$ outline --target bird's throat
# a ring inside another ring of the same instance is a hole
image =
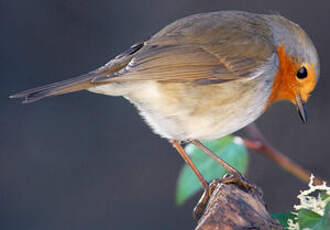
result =
[[[298,66],[296,62],[292,58],[286,54],[284,45],[282,45],[277,48],[277,54],[279,58],[279,65],[278,70],[274,78],[274,79],[270,95],[268,99],[266,109],[273,103],[280,100],[288,100],[295,103],[296,93],[297,83],[295,77]]]

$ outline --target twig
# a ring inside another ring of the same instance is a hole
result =
[[[247,139],[243,139],[245,146],[250,149],[255,150],[266,155],[283,168],[303,181],[307,183],[309,182],[311,176],[311,172],[301,167],[301,166],[294,162],[282,153],[276,149],[269,143],[261,132],[254,123],[245,128],[249,134],[254,140],[252,141]],[[314,184],[319,185],[323,183],[321,179],[316,177],[314,180]]]

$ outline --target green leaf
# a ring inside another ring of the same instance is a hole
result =
[[[324,214],[323,218],[324,218],[328,221],[330,222],[330,202],[328,202],[325,208]]]
[[[320,223],[319,224],[319,229],[322,230],[329,230],[330,228],[330,202],[328,202],[325,208],[324,215],[323,214],[322,219]]]
[[[283,228],[287,228],[288,226],[287,221],[288,223],[288,219],[290,219],[294,220],[295,215],[291,213],[276,213],[271,215],[273,219],[275,219],[279,220],[280,223]]]
[[[328,198],[330,196],[325,192],[324,192],[320,195],[322,200],[324,200]]]
[[[211,141],[203,142],[208,148],[220,157],[229,164],[244,174],[246,170],[248,162],[248,153],[244,145],[238,141],[234,141],[236,137],[231,136],[227,136],[220,139],[215,140]],[[210,181],[216,178],[221,178],[227,173],[225,169],[212,159],[199,149],[192,144],[188,144],[185,148],[186,151],[198,168],[206,180]],[[187,164],[182,169],[178,178],[176,193],[176,203],[181,206],[188,198],[192,196],[196,193],[202,188],[200,182],[191,169]]]
[[[315,230],[321,230],[321,228],[319,228],[320,223],[321,225],[322,220],[322,216],[310,210],[305,209],[301,209],[298,213],[298,220],[299,226],[301,229],[308,228]]]
[[[299,211],[298,214],[298,222],[301,229],[308,228],[314,230],[329,230],[330,228],[330,202],[328,202],[325,208],[323,217],[314,212],[309,210],[304,209]]]
[[[310,210],[304,209],[299,210],[297,218],[297,221],[299,224],[300,229],[304,229],[321,230],[329,230],[330,228],[330,204],[329,202],[325,208],[324,216],[321,216],[314,212]],[[285,229],[289,228],[288,227],[287,223],[289,218],[295,221],[294,219],[295,215],[291,213],[277,213],[272,215],[272,218],[279,220],[283,228]]]

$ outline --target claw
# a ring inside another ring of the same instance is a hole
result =
[[[212,181],[209,185],[204,191],[200,199],[195,207],[193,211],[193,216],[196,222],[197,221],[202,217],[202,216],[209,200],[216,187],[219,183],[222,184],[236,184],[248,191],[256,191],[262,194],[261,190],[255,185],[248,182],[248,180],[243,177],[240,173],[238,173],[233,175],[227,174],[225,174],[223,178],[219,178]]]
[[[256,185],[249,183],[248,180],[239,173],[231,175],[228,176],[227,174],[221,179],[221,183],[226,184],[233,183],[237,184],[246,190],[249,191],[249,190],[258,189]]]
[[[200,199],[196,205],[193,211],[193,216],[196,222],[197,221],[201,218],[201,217],[203,214],[210,197],[212,197],[211,196],[215,189],[217,184],[220,183],[221,183],[221,179],[214,179],[209,185],[207,189],[204,189],[204,191]]]
[[[210,197],[209,193],[209,189],[205,189],[200,199],[196,205],[193,210],[193,217],[196,222],[200,219],[203,214],[204,211]]]

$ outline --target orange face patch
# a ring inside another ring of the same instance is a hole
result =
[[[305,79],[297,79],[300,84],[300,94],[302,99],[306,102],[308,99],[310,95],[311,91],[313,91],[316,85],[316,75],[315,71],[314,64],[303,63],[308,72],[308,77]]]
[[[283,44],[277,48],[277,54],[279,58],[279,64],[278,71],[274,78],[272,89],[267,104],[267,108],[273,103],[280,100],[288,100],[295,104],[296,104],[296,97],[298,92],[303,100],[303,101],[307,101],[310,93],[315,87],[316,83],[316,79],[315,72],[313,64],[302,63],[298,63],[292,58],[286,54],[285,49]],[[300,79],[296,77],[297,72],[303,65],[307,70],[308,75],[305,79]]]

